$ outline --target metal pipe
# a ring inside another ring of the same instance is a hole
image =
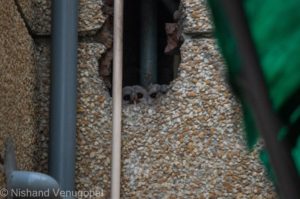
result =
[[[157,83],[157,0],[144,0],[140,1],[141,5],[140,14],[141,12],[141,25],[140,23],[141,31],[141,44],[140,48],[141,52],[140,67],[140,83],[145,87],[149,86],[152,83]]]
[[[120,199],[120,188],[121,166],[121,125],[122,103],[122,73],[123,51],[123,12],[124,4],[123,0],[114,0],[114,31],[113,54],[113,128],[112,152],[111,185],[111,199]]]
[[[14,171],[17,169],[16,158],[14,148],[13,142],[11,138],[7,138],[5,144],[5,152],[4,163],[4,167],[5,175],[8,176]]]
[[[48,175],[41,173],[37,172],[23,171],[12,171],[7,180],[8,182],[9,197],[14,198],[20,198],[24,197],[24,193],[28,199],[32,198],[36,198],[38,197],[34,196],[34,192],[39,195],[39,199],[45,198],[49,198],[53,199],[56,198],[60,198],[59,191],[59,185],[56,181],[55,179]]]
[[[77,81],[77,44],[78,40],[77,36],[78,0],[52,0],[52,59],[51,82],[51,94],[50,117],[50,131],[49,154],[49,174],[57,180],[62,190],[67,191],[73,191],[75,186],[75,155],[76,133],[76,99],[77,95],[76,91]]]
[[[41,194],[39,198],[60,198],[59,192],[59,186],[55,179],[45,174],[37,172],[21,171],[17,171],[16,157],[15,154],[14,147],[13,143],[11,139],[7,139],[5,145],[5,155],[4,166],[6,178],[7,192],[7,198],[19,198],[23,197],[30,198],[37,198],[35,197],[31,197],[30,194],[37,191]]]

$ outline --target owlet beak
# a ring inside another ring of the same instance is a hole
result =
[[[132,101],[135,105],[136,104],[138,103],[138,99],[137,95],[134,95],[132,99]]]

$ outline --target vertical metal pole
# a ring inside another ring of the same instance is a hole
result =
[[[112,172],[111,187],[111,199],[120,199],[120,188],[121,166],[121,131],[122,97],[122,73],[123,51],[123,9],[124,5],[123,4],[123,0],[114,0],[114,32],[113,55],[113,126],[112,155],[112,167],[111,174]]]
[[[152,83],[157,83],[157,0],[141,0],[141,11],[140,9],[141,16],[141,25],[140,23],[141,31],[141,44],[140,48],[141,52],[140,67],[140,83],[145,87]]]
[[[78,7],[78,0],[52,0],[52,59],[51,82],[51,99],[50,122],[49,164],[49,172],[58,182],[62,190],[74,190],[75,185],[74,181],[75,175],[75,155],[76,133],[76,99],[77,95],[76,91],[77,83],[77,22],[78,15],[77,11]]]

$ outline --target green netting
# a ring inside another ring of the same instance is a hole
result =
[[[278,113],[285,125],[280,132],[274,132],[274,136],[278,136],[282,140],[288,138],[289,126],[296,122],[299,123],[300,111],[300,104],[299,100],[300,90],[300,11],[299,13],[300,4],[300,0],[288,0],[284,1],[278,0],[244,0],[243,5],[252,37],[257,51],[270,98],[271,99],[274,111]],[[236,41],[232,34],[230,24],[223,10],[219,0],[209,0],[209,4],[211,8],[214,19],[217,37],[229,69],[229,79],[238,96],[239,94],[238,86],[236,80],[239,75],[242,61],[236,48]],[[255,144],[258,136],[253,120],[250,108],[241,97],[245,117],[245,121],[248,143],[250,147]],[[300,173],[300,142],[299,133],[300,129],[298,129],[298,136],[296,145],[291,148],[291,153],[299,173]],[[262,158],[267,168],[269,164],[267,158]],[[292,111],[285,108],[289,107]]]

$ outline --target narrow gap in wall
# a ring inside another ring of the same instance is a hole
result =
[[[158,56],[158,84],[168,84],[177,77],[177,72],[179,65],[181,61],[180,49],[181,43],[181,36],[179,30],[177,21],[179,17],[178,15],[179,11],[178,10],[180,0],[158,0],[158,52],[157,50]],[[167,8],[163,2],[168,3],[173,2],[174,4],[172,8]]]
[[[166,30],[166,26],[173,28],[177,27],[176,15],[175,17],[180,1],[178,0],[171,1],[169,0],[157,0],[157,51],[157,84],[168,84],[176,77],[176,73],[178,66],[180,62],[180,53],[179,49],[180,45],[180,41],[178,41],[177,46],[170,46],[171,44],[168,45],[168,37]],[[140,0],[124,0],[124,43],[123,84],[124,86],[139,85],[141,84],[140,79],[140,72],[141,68],[140,64],[141,54],[141,36],[140,23],[142,23],[141,18],[140,9],[141,5]],[[173,35],[169,35],[174,40],[176,40],[175,35],[178,31],[174,29]],[[173,8],[171,4],[171,8],[166,6],[167,2],[172,2]],[[174,48],[168,52],[164,52],[167,46],[170,48]]]
[[[181,60],[180,52],[179,48],[182,43],[178,25],[179,14],[178,7],[179,9],[180,0],[155,0],[157,4],[156,9],[157,14],[156,18],[157,24],[157,39],[156,44],[157,68],[157,82],[152,82],[161,85],[169,85],[171,81],[175,79],[177,75],[177,70]],[[141,85],[140,71],[141,69],[141,51],[143,47],[141,44],[141,24],[143,20],[141,16],[141,0],[124,0],[124,22],[123,45],[124,43],[123,52],[123,87],[137,85]],[[106,64],[105,57],[110,56],[111,63],[110,70],[112,70],[112,53],[109,52],[101,59]],[[112,84],[111,77],[108,82],[106,80],[106,84],[111,93]],[[108,23],[112,26],[112,22]],[[105,26],[101,29],[105,29],[106,25]],[[101,66],[101,60],[100,61],[100,68]]]

